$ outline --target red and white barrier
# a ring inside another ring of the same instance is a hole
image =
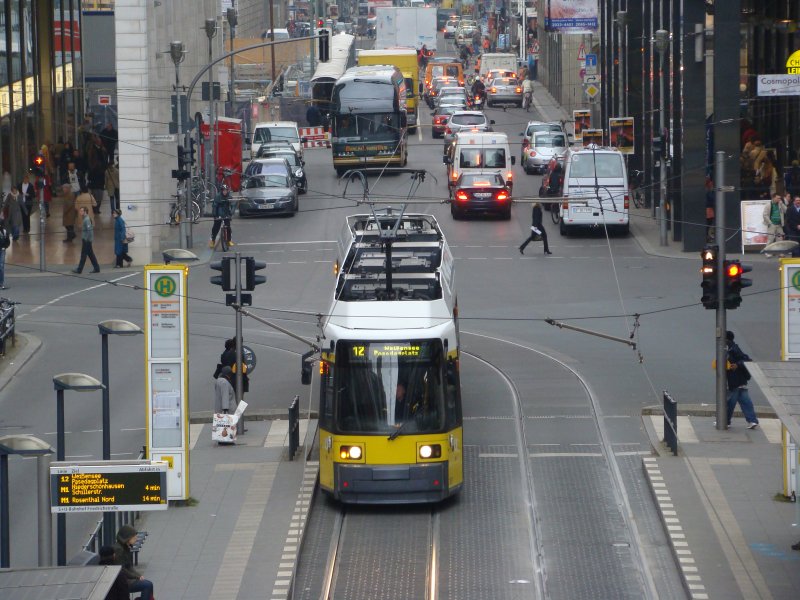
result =
[[[330,140],[330,135],[324,127],[303,127],[299,129],[300,137],[305,140],[303,143],[303,148],[327,147],[331,147]]]

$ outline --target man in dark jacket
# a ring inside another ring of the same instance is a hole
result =
[[[542,222],[542,210],[540,202],[534,202],[532,210],[532,219],[531,234],[522,244],[519,248],[520,254],[524,254],[525,247],[532,241],[537,241],[540,237],[543,242],[545,256],[552,254],[549,249],[547,234]]]
[[[115,564],[120,565],[127,582],[129,593],[137,592],[141,592],[141,600],[153,600],[153,583],[143,577],[133,566],[133,561],[131,549],[136,540],[138,532],[132,527],[128,525],[123,525],[119,530],[116,537],[116,541],[113,547]]]
[[[130,600],[130,595],[127,580],[122,570],[120,570],[111,588],[107,594],[104,600]],[[102,546],[99,551],[100,558],[99,565],[115,565],[115,553],[113,547],[109,546]]]
[[[795,196],[792,205],[787,207],[784,218],[784,224],[786,239],[800,243],[800,196]],[[800,256],[800,249],[795,249],[792,254],[794,256]]]
[[[733,413],[738,402],[746,419],[748,429],[755,429],[759,423],[753,404],[748,392],[747,383],[751,377],[744,362],[751,360],[749,356],[741,350],[739,346],[733,341],[735,337],[733,331],[726,331],[727,345],[727,364],[726,373],[728,393],[727,400],[727,421],[726,428],[730,426]]]

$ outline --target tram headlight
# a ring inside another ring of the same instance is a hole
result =
[[[362,447],[356,445],[350,446],[346,446],[344,445],[340,447],[340,458],[343,460],[361,460],[363,453]]]
[[[421,459],[430,459],[439,458],[442,456],[441,445],[439,444],[423,444],[418,447],[418,454]]]

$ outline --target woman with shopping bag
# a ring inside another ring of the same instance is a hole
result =
[[[549,249],[547,234],[542,223],[542,210],[540,202],[534,202],[532,210],[532,217],[531,234],[522,244],[519,248],[520,254],[524,254],[525,247],[532,241],[542,241],[544,246],[544,252],[545,256],[552,254]]]

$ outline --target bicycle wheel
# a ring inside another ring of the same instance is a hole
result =
[[[637,188],[633,193],[633,203],[636,208],[642,208],[644,205],[644,195],[641,190]]]
[[[199,203],[193,200],[191,204],[191,210],[190,219],[192,223],[197,224],[201,216],[201,209]]]
[[[229,227],[223,224],[220,233],[220,238],[221,248],[223,252],[227,252],[229,248],[230,235],[230,231]]]
[[[559,224],[561,219],[560,212],[560,207],[557,205],[552,205],[550,213],[552,221],[555,225]]]

